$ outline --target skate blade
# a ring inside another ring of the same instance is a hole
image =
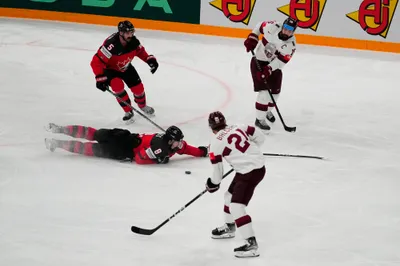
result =
[[[45,142],[46,149],[47,149],[52,152],[54,152],[56,148],[55,145],[52,145],[52,141],[51,139],[47,139],[46,137]]]
[[[48,124],[44,126],[44,128],[47,132],[54,133],[56,132],[53,132],[52,128],[51,128],[50,124]]]
[[[126,125],[129,125],[135,123],[136,121],[134,117],[131,118],[131,119],[124,121]]]
[[[155,117],[155,113],[151,114],[148,114],[142,111],[142,113],[146,116],[150,118],[154,118]]]
[[[259,250],[252,250],[248,251],[239,251],[235,252],[235,257],[240,258],[246,258],[259,257],[260,255],[258,251]]]
[[[221,235],[219,236],[215,235],[211,235],[211,238],[214,239],[228,239],[233,238],[235,237],[235,233],[230,233],[228,234]]]

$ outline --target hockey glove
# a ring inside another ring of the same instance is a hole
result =
[[[246,51],[249,52],[255,49],[259,41],[258,36],[256,34],[252,33],[250,33],[244,43],[245,48],[246,46]]]
[[[151,70],[151,73],[154,74],[157,70],[159,65],[156,59],[153,55],[149,55],[149,57],[147,59],[146,63],[150,66]]]
[[[167,156],[165,157],[158,157],[155,159],[157,162],[157,164],[167,164],[169,161],[169,157]]]
[[[217,191],[220,187],[220,184],[216,184],[218,185],[212,183],[211,178],[209,178],[207,179],[206,188],[208,192],[213,193]]]
[[[263,67],[261,73],[260,71],[257,73],[259,77],[259,80],[263,81],[264,79],[268,79],[272,73],[272,70],[270,66],[268,65]]]
[[[208,148],[204,146],[199,146],[198,149],[199,149],[203,152],[203,156],[201,157],[207,157],[208,155]]]
[[[94,78],[96,78],[96,87],[100,90],[104,92],[108,89],[109,85],[108,83],[108,79],[106,75],[102,74],[103,75],[98,75]]]

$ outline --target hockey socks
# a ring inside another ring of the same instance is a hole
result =
[[[69,126],[62,127],[63,131],[64,134],[75,138],[80,138],[88,140],[94,140],[94,135],[96,131],[96,129],[91,127],[87,127],[78,125],[67,125]]]
[[[146,95],[144,89],[144,87],[142,83],[139,84],[130,88],[134,96],[134,100],[136,104],[137,104],[139,108],[142,108],[146,106]]]

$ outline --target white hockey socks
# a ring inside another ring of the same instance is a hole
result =
[[[226,191],[224,195],[224,217],[225,223],[230,223],[230,224],[234,223],[234,219],[231,214],[230,209],[230,207],[229,207],[231,203],[232,194],[230,192]]]
[[[246,214],[246,209],[245,211],[246,206],[244,204],[236,203],[231,203],[230,206],[230,211],[232,215],[235,220],[236,226],[240,233],[244,239],[247,239],[251,237],[254,237],[255,235],[252,225],[252,221],[250,216]]]
[[[267,111],[268,111],[268,104],[270,100],[270,97],[268,91],[264,91],[266,90],[262,91],[259,91],[257,97],[255,106],[256,108],[256,118],[259,120],[265,120]]]
[[[270,96],[268,91],[264,90],[258,92],[256,103],[255,105],[256,109],[256,118],[259,120],[264,120],[266,116],[267,111],[271,112],[275,107],[275,106]],[[273,94],[274,99],[276,103],[278,99],[280,94]]]
[[[270,100],[268,104],[268,112],[274,111],[272,110],[276,107],[275,106],[271,98],[270,99],[270,95],[268,95],[269,100]],[[280,94],[272,94],[272,95],[274,99],[276,103],[278,99],[279,98]]]

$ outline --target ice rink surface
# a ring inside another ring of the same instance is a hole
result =
[[[121,120],[123,112],[112,95],[97,90],[90,64],[91,58],[103,41],[116,28],[85,25],[0,19],[0,265],[9,266],[133,265],[182,266],[293,266],[389,266],[400,265],[400,143],[399,139],[400,121],[400,55],[299,45],[296,54],[284,70],[284,80],[279,106],[287,124],[298,128],[296,133],[285,133],[279,121],[275,122],[263,148],[264,152],[318,155],[328,160],[299,159],[266,157],[267,175],[256,191],[247,211],[252,217],[261,253],[260,258],[236,259],[232,249],[242,244],[241,236],[228,240],[211,240],[210,231],[223,223],[223,195],[233,175],[225,179],[218,193],[205,195],[152,236],[140,236],[130,232],[131,224],[152,229],[204,189],[204,184],[211,171],[209,160],[176,155],[168,165],[143,166],[75,155],[61,150],[51,153],[45,149],[43,139],[52,136],[43,129],[45,123],[78,124],[100,128],[124,127],[134,132],[158,132],[157,128],[138,116],[135,124],[125,125]],[[250,54],[244,53],[243,40],[138,30],[136,34],[148,51],[156,56],[160,64],[158,71],[152,76],[147,65],[139,59],[132,61],[143,79],[149,104],[157,110],[155,121],[164,127],[175,124],[181,127],[188,142],[194,145],[208,145],[212,135],[207,126],[207,113],[216,110],[224,112],[229,123],[254,123],[255,115],[254,104],[256,95],[253,91],[249,69]],[[192,175],[185,175],[184,170],[192,170]]]

